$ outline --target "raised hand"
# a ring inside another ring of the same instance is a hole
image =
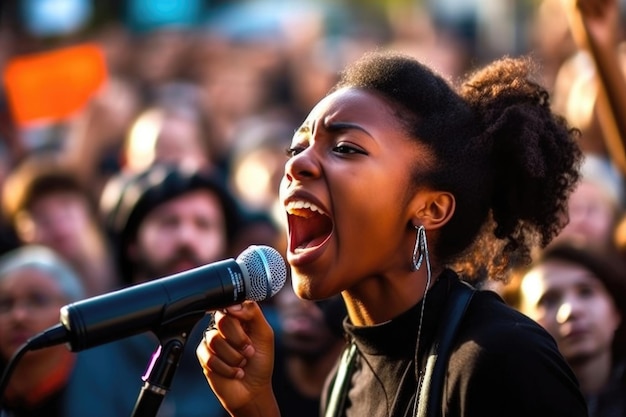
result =
[[[225,409],[233,416],[280,416],[272,390],[272,372],[274,361],[274,332],[265,319],[257,302],[247,301],[240,305],[230,307],[224,311],[215,313],[215,325],[206,330],[205,336],[197,348],[196,354],[209,384]]]

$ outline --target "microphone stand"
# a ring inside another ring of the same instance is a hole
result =
[[[145,373],[142,377],[144,383],[138,396],[131,417],[155,417],[163,400],[169,389],[183,353],[189,334],[201,316],[194,316],[176,320],[165,326],[161,326],[157,335],[160,343],[154,352]]]

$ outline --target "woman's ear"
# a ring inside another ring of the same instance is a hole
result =
[[[414,226],[423,225],[427,229],[436,229],[440,228],[450,220],[455,210],[455,198],[450,192],[423,190],[416,195],[415,201],[417,202],[415,210],[413,211],[414,215],[413,222]]]

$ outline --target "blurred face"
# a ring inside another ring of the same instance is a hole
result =
[[[63,295],[56,281],[45,272],[34,268],[11,272],[0,281],[0,353],[4,359],[10,358],[13,354],[27,339],[59,322],[59,309],[68,302]]]
[[[279,186],[284,170],[284,149],[268,148],[261,148],[247,153],[238,163],[233,173],[233,183],[240,197],[247,204],[256,209],[270,209],[275,202]]]
[[[164,119],[163,123],[155,144],[155,153],[154,158],[155,162],[169,162],[178,163],[186,167],[193,168],[199,168],[208,164],[206,152],[202,145],[203,139],[196,125],[191,120],[179,117],[169,117]]]
[[[91,219],[88,204],[84,197],[72,192],[59,192],[38,197],[31,207],[29,214],[24,215],[18,220],[17,229],[22,241],[29,243],[41,244],[52,248],[67,259],[74,260],[81,256],[86,246],[91,227],[90,223]]]
[[[145,112],[137,119],[130,130],[124,150],[125,166],[131,170],[141,171],[155,163],[174,163],[189,168],[197,168],[207,166],[210,162],[203,141],[207,140],[203,135],[198,123],[191,116],[187,117],[183,115],[169,113],[161,109],[153,109]]]
[[[286,255],[292,270],[293,286],[299,296],[312,299],[326,298],[349,288],[358,292],[381,277],[392,281],[395,275],[407,276],[415,233],[411,223],[413,214],[408,204],[413,195],[410,180],[417,160],[426,165],[430,158],[420,151],[417,143],[406,135],[387,102],[373,94],[358,89],[342,89],[325,98],[312,111],[294,136],[280,189],[280,197],[287,213],[288,246]],[[370,294],[379,292],[371,288]]]
[[[159,205],[150,211],[141,224],[138,231],[136,244],[131,247],[131,255],[135,255],[137,267],[145,269],[146,279],[153,279],[183,271],[222,259],[226,254],[227,240],[224,216],[219,199],[211,192],[204,189],[190,192]]]
[[[563,261],[551,260],[529,271],[523,278],[521,285],[521,310],[545,328],[555,339],[561,352],[570,363],[587,359],[610,351],[615,331],[620,324],[621,318],[611,296],[604,285],[592,272],[581,266]]]
[[[288,351],[297,355],[315,357],[326,354],[330,347],[339,339],[330,330],[325,321],[322,310],[312,301],[302,299],[296,296],[291,286],[286,285],[274,298],[281,325],[281,340]]]
[[[606,244],[612,237],[613,226],[615,221],[616,212],[613,204],[601,189],[596,185],[586,182],[581,182],[571,195],[568,201],[568,210],[570,221],[562,231],[558,238],[567,237],[572,237],[599,244]]]

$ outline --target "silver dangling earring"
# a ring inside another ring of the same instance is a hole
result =
[[[415,226],[416,232],[416,238],[412,257],[412,261],[413,271],[418,271],[421,267],[424,258],[426,258],[427,267],[430,269],[430,266],[427,241],[425,229],[423,225]]]
[[[427,282],[423,297],[425,302],[426,295],[431,283],[431,268],[428,249],[427,239],[425,229],[423,225],[414,227],[416,228],[416,240],[413,252],[412,261],[412,270],[417,271],[420,269],[423,262],[425,259],[427,270]]]

